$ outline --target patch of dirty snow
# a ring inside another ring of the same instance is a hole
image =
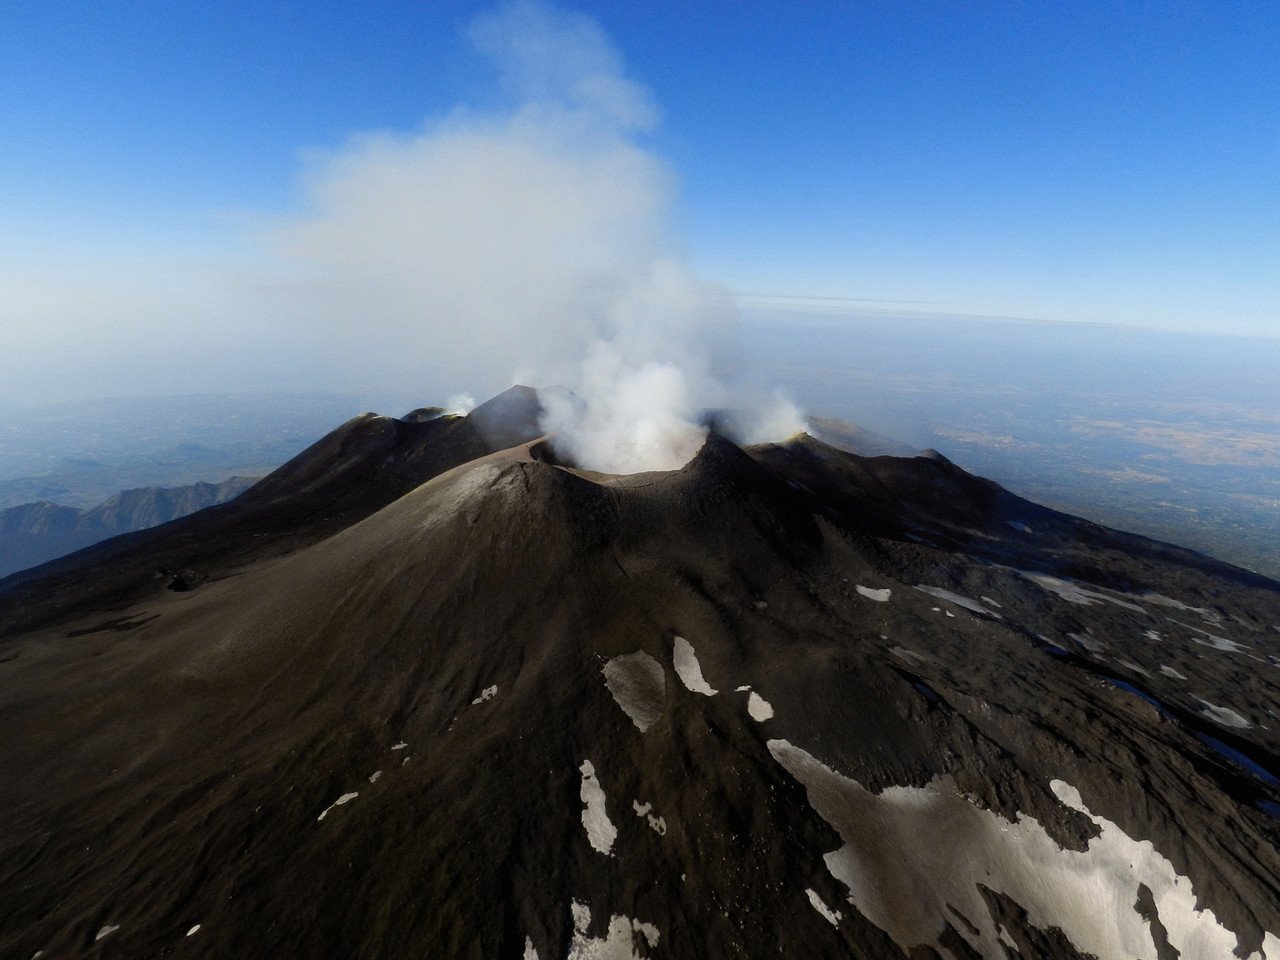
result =
[[[339,806],[345,805],[352,800],[358,797],[358,792],[350,792],[343,794],[332,804],[319,814],[317,821],[323,820],[331,810]]]
[[[1231,709],[1213,704],[1201,698],[1195,698],[1204,705],[1202,714],[1221,725],[1241,729],[1249,728],[1253,724],[1245,717]]]
[[[476,705],[487,701],[493,698],[498,692],[498,687],[496,684],[485,688],[481,691],[480,695],[475,698],[471,701],[471,705]]]
[[[655,925],[621,915],[612,915],[605,939],[590,937],[588,933],[591,917],[590,908],[575,901],[571,904],[574,932],[566,960],[645,960],[644,947],[656,948],[661,934]]]
[[[974,600],[941,588],[918,584],[914,588],[938,599],[947,601],[976,613],[996,619],[1002,619],[1001,615],[996,613]]]
[[[1026,534],[1030,534],[1034,531],[1028,525],[1021,521],[1017,520],[1007,520],[1006,522],[1008,526],[1017,531]]]
[[[189,937],[193,935],[198,932],[201,928],[201,924],[198,923],[193,926],[187,931],[186,936]]]
[[[1216,635],[1201,628],[1175,620],[1171,618],[1165,618],[1176,624],[1201,635],[1201,637],[1192,637],[1191,639],[1198,644],[1226,652],[1241,653],[1250,649],[1248,646],[1227,638]]]
[[[980,600],[987,604],[988,604],[997,608],[1002,608],[1002,605],[993,599],[985,595],[981,595]]]
[[[805,892],[811,904],[818,913],[834,926],[837,927],[842,916],[840,912],[831,910],[817,893],[812,888],[806,888]]]
[[[745,692],[751,689],[750,685],[742,685],[735,688],[735,692]]]
[[[403,750],[409,745],[405,742],[400,742],[393,745],[390,749],[394,751]]]
[[[910,663],[916,664],[923,663],[928,659],[925,656],[914,651],[899,646],[895,646],[889,651],[894,655]]]
[[[1118,664],[1134,672],[1147,677],[1152,676],[1149,672],[1136,664],[1124,659],[1116,659]]]
[[[623,710],[642,733],[647,731],[662,716],[666,701],[666,679],[664,670],[657,660],[643,651],[612,657],[602,669],[606,685],[619,707]]]
[[[380,778],[382,774],[381,770],[376,771],[367,779],[370,784],[376,783]]]
[[[1218,636],[1208,635],[1208,639],[1192,638],[1196,643],[1226,652],[1241,653],[1248,649],[1246,646],[1232,640]]]
[[[1176,609],[1182,611],[1193,612],[1208,620],[1218,621],[1220,618],[1217,612],[1208,608],[1195,607],[1180,601],[1155,592],[1143,592],[1134,594],[1135,599],[1148,604]]]
[[[718,691],[712,688],[704,678],[693,647],[684,637],[674,636],[673,662],[676,672],[682,682],[690,691],[708,696],[714,696]]]
[[[538,953],[532,942],[531,938],[526,937],[522,960],[540,960]]]
[[[1085,649],[1095,653],[1099,653],[1106,650],[1106,646],[1100,641],[1090,635],[1071,632],[1066,635]]]
[[[974,926],[960,925],[958,933],[979,956],[1003,957],[999,924],[991,918],[979,885],[1014,899],[1037,929],[1059,928],[1078,951],[1105,960],[1158,960],[1148,923],[1135,908],[1140,884],[1149,887],[1170,943],[1185,960],[1220,960],[1233,955],[1238,939],[1208,909],[1200,910],[1190,878],[1180,875],[1149,841],[1133,840],[1114,823],[1090,812],[1077,789],[1058,779],[1049,785],[1061,803],[1089,817],[1101,831],[1082,852],[1063,849],[1034,818],[1022,813],[1013,822],[964,798],[949,778],[939,777],[924,787],[890,787],[876,794],[784,740],[770,740],[767,745],[774,758],[805,788],[810,806],[839,833],[844,845],[823,857],[829,873],[848,888],[850,903],[908,953],[923,945],[942,951],[941,936],[956,911]],[[1280,948],[1280,939],[1268,933],[1263,944],[1267,957]]]
[[[1143,614],[1149,614],[1144,608],[1106,593],[1087,588],[1073,581],[1042,574],[1016,570],[1019,575],[1035,583],[1043,589],[1055,594],[1065,601],[1081,605],[1090,605],[1098,603],[1108,603]]]
[[[607,816],[604,791],[596,777],[594,768],[590,761],[584,760],[580,768],[582,776],[580,791],[580,797],[584,805],[581,818],[589,842],[594,850],[609,856],[617,835],[617,830]]]
[[[891,588],[874,589],[858,584],[856,587],[856,592],[863,597],[870,600],[878,602],[888,602],[891,596]]]
[[[120,925],[104,925],[97,933],[95,937],[95,942],[103,939],[103,938],[120,929]]]
[[[1163,664],[1160,668],[1160,672],[1165,675],[1180,680],[1185,680],[1188,678],[1172,667]]]
[[[646,818],[650,827],[661,836],[665,836],[667,829],[666,819],[660,816],[655,816],[650,813],[652,809],[652,803],[646,803],[642,804],[637,800],[633,800],[633,809],[638,817]]]
[[[749,693],[748,702],[748,712],[752,719],[758,722],[763,722],[770,719],[775,715],[772,706],[755,692],[753,691]]]

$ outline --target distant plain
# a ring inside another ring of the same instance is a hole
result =
[[[995,480],[1019,495],[1100,523],[1187,546],[1278,579],[1280,573],[1280,340],[1171,332],[1135,327],[947,317],[885,312],[856,318],[755,310],[747,318],[740,362],[752,375],[784,387],[807,410],[850,420],[918,447],[934,447],[966,469]]]

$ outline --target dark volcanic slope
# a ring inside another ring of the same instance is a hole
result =
[[[0,579],[0,636],[78,611],[115,609],[167,589],[184,590],[208,579],[221,577],[264,557],[283,554],[318,541],[371,514],[439,473],[493,452],[538,438],[538,397],[533,389],[518,385],[473,410],[470,416],[420,419],[415,411],[401,420],[365,413],[341,426],[242,494],[234,504],[223,504],[140,534],[120,536],[59,560]]]
[[[1280,958],[1277,697],[1280,586],[1184,551],[1097,527],[1026,503],[938,458],[859,458],[806,438],[745,452],[715,435],[683,471],[595,481],[529,456],[530,445],[463,464],[369,509],[419,464],[443,465],[470,417],[407,441],[400,421],[386,421],[367,442],[359,420],[254,492],[276,506],[224,508],[206,554],[175,524],[84,560],[8,588],[0,681],[0,955],[155,957],[984,957]],[[136,586],[150,549],[166,563],[181,548],[206,565],[185,591]],[[129,605],[103,613],[104,584],[127,594]],[[271,544],[255,553],[254,524]]]

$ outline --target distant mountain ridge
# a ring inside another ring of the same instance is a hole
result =
[[[81,509],[44,501],[20,505],[0,510],[0,576],[37,565],[111,537],[152,527],[232,499],[256,483],[258,478],[232,477],[217,483],[201,482],[173,487],[144,487],[122,491],[94,508]]]

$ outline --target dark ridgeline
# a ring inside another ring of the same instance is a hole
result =
[[[1122,836],[1151,843],[1244,956],[1280,930],[1279,767],[1280,585],[1205,557],[1040,508],[933,455],[860,457],[809,437],[744,450],[715,432],[689,465],[674,472],[605,478],[559,465],[539,438],[537,393],[516,387],[464,417],[356,417],[231,502],[0,580],[0,955],[147,957],[937,957],[1000,956],[1006,942],[1026,957],[1082,957],[1092,930],[1138,927],[1153,956],[1168,959],[1188,926],[1151,864],[1125,846],[1125,901],[1047,902],[997,869],[968,876],[997,850],[1093,856]],[[937,836],[903,832],[916,807],[902,797],[929,797],[940,813]]]

